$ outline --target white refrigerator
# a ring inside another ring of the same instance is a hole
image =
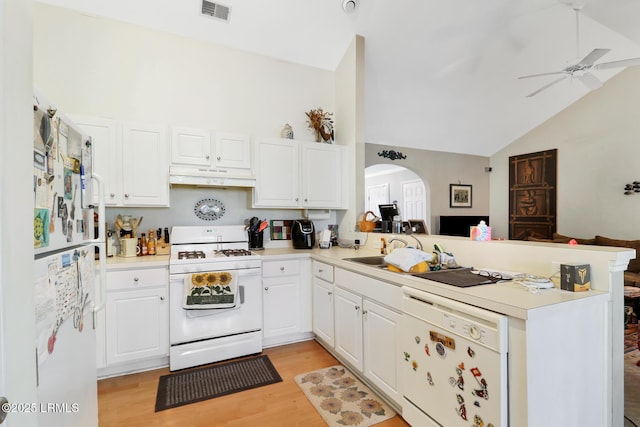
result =
[[[38,401],[33,403],[32,412],[37,412],[40,426],[89,427],[98,426],[95,312],[103,307],[103,293],[95,289],[95,276],[104,270],[104,225],[94,228],[94,213],[98,214],[98,225],[104,222],[104,205],[91,206],[92,190],[101,188],[99,177],[92,174],[91,139],[87,136],[41,94],[34,90],[34,153],[33,157],[34,225],[34,253],[37,390]],[[96,253],[101,255],[97,266]]]

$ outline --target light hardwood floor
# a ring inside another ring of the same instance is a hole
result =
[[[283,380],[279,383],[155,413],[154,408],[159,377],[169,373],[168,368],[102,380],[98,384],[99,426],[104,427],[165,426],[171,427],[254,426],[266,427],[310,426],[327,426],[322,419],[293,380],[295,375],[339,364],[337,360],[314,340],[264,350],[263,354],[267,354]],[[399,415],[392,419],[376,425],[382,427],[404,427],[409,426]]]

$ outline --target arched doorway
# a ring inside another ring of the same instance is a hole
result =
[[[430,217],[430,197],[428,185],[414,172],[401,166],[386,164],[377,164],[365,167],[365,187],[364,191],[365,201],[365,211],[371,211],[380,216],[378,205],[396,202],[400,214],[405,221],[411,219],[424,220],[428,230],[431,230]]]

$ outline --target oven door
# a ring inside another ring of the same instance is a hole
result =
[[[248,269],[232,270],[232,273],[238,277],[239,304],[232,308],[196,310],[188,310],[183,308],[184,282],[185,277],[191,274],[170,274],[170,343],[173,345],[261,330],[262,316],[261,268],[256,268]],[[214,266],[210,271],[216,271]]]

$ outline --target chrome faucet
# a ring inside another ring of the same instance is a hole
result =
[[[416,237],[411,234],[408,234],[408,235],[416,240],[417,244],[417,248],[421,251],[423,251],[423,247],[421,243]]]
[[[395,241],[398,241],[404,244],[406,248],[407,245],[408,247],[408,242],[402,239],[398,238],[393,237],[395,238],[391,238],[388,242],[389,244]]]
[[[394,241],[398,241],[404,244],[406,248],[407,245],[408,247],[408,242],[400,238],[394,238],[396,237],[389,239],[388,243],[390,243]],[[417,244],[417,248],[421,251],[423,251],[423,247],[420,241],[414,236],[409,234],[409,236],[416,240]]]

